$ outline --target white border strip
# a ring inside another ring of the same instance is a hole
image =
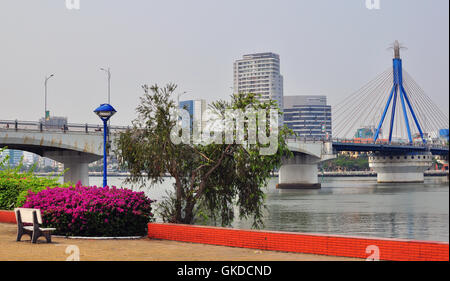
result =
[[[114,237],[96,237],[78,236],[67,236],[57,235],[53,235],[51,236],[57,238],[76,239],[97,240],[124,240],[141,239],[147,237],[145,236],[132,236]]]

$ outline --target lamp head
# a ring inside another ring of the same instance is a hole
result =
[[[108,121],[117,111],[109,104],[101,104],[98,108],[93,111],[104,121]]]

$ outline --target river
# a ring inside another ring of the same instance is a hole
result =
[[[322,188],[318,190],[278,190],[274,187],[279,179],[271,178],[265,190],[267,194],[266,209],[264,219],[265,225],[263,229],[270,230],[313,233],[365,236],[440,241],[449,242],[449,183],[447,177],[425,177],[425,183],[403,184],[377,184],[375,177],[327,177],[322,179]],[[167,178],[162,184],[142,190],[152,199],[161,200],[167,190],[172,188],[173,179]],[[116,177],[110,177],[107,182],[111,186],[136,188],[123,184],[124,178]],[[251,221],[236,220],[233,224],[234,228],[251,229]],[[90,185],[102,185],[102,177],[90,177]]]

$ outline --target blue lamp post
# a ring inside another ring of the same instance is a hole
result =
[[[108,128],[107,123],[110,118],[116,113],[116,110],[109,104],[101,104],[98,108],[93,111],[100,117],[104,124],[104,155],[103,160],[104,158],[103,165],[103,186],[107,186],[107,154],[106,152]]]

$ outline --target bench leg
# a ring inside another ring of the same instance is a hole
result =
[[[16,241],[20,241],[22,236],[23,236],[24,233],[22,229],[20,228],[18,228],[17,238]]]
[[[33,231],[32,238],[31,242],[34,243],[36,243],[38,239],[41,235],[42,234],[38,231]]]
[[[49,232],[45,232],[44,235],[47,241],[47,243],[51,243],[52,242],[51,239],[51,233]]]
[[[26,234],[30,236],[30,240],[31,240],[33,236],[32,232],[27,231],[20,228],[19,227],[17,233],[17,237],[16,241],[21,241],[22,236]]]

